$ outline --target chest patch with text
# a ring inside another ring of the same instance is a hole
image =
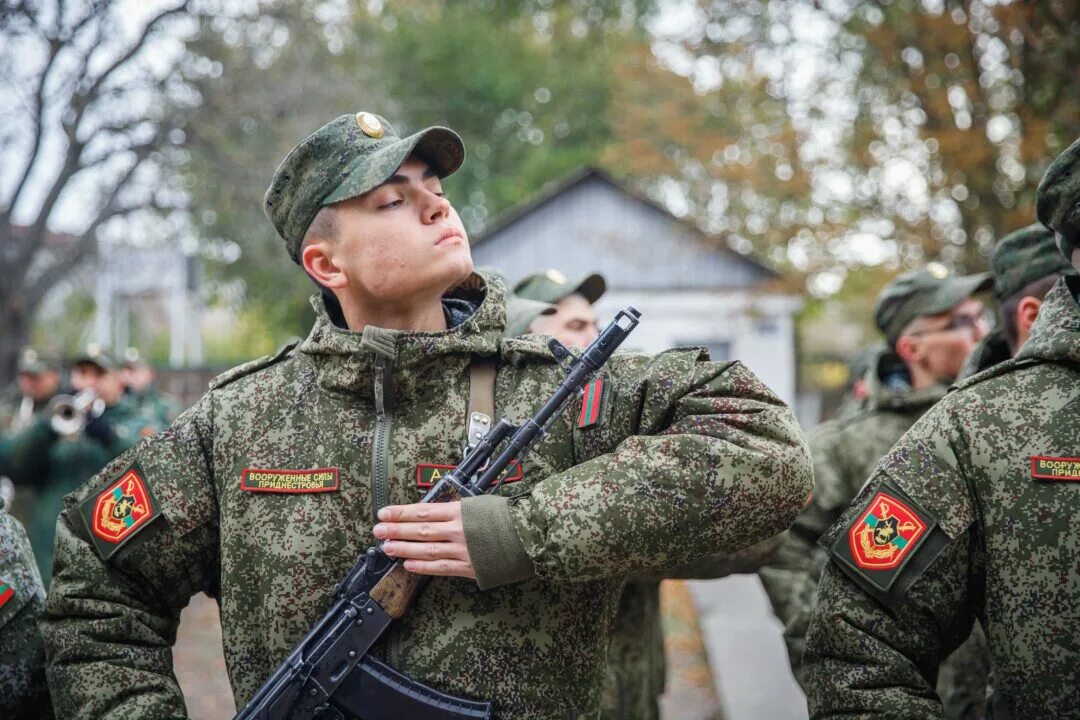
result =
[[[1035,479],[1070,482],[1080,482],[1080,458],[1065,457],[1031,456],[1031,477]]]
[[[310,493],[333,492],[339,490],[339,468],[321,468],[296,470],[244,468],[241,478],[241,490],[253,492],[286,493]]]
[[[417,488],[428,489],[441,479],[444,473],[454,469],[455,465],[433,464],[417,464],[416,482]],[[508,468],[501,483],[513,483],[523,479],[523,469],[519,461],[515,461]]]

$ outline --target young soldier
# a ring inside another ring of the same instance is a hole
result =
[[[565,275],[557,270],[550,269],[542,273],[536,273],[523,279],[515,286],[514,294],[519,297],[554,305],[556,309],[554,313],[538,315],[530,325],[530,332],[556,337],[567,346],[585,348],[596,338],[599,331],[596,314],[593,306],[606,290],[606,282],[602,275],[593,273],[572,281],[568,280]]]
[[[785,625],[785,638],[793,671],[802,685],[801,662],[806,630],[813,606],[817,583],[826,560],[816,544],[821,535],[844,510],[879,460],[915,421],[944,396],[964,359],[986,332],[982,304],[971,296],[988,289],[992,281],[988,275],[954,276],[938,263],[900,275],[883,289],[876,302],[875,321],[888,346],[875,356],[876,363],[868,375],[868,397],[864,409],[850,416],[823,423],[811,432],[809,438],[815,473],[815,490],[810,504],[802,511],[770,565],[759,572],[776,614]]]
[[[940,717],[943,709],[932,687],[939,663],[967,636],[976,618],[985,629],[994,664],[994,694],[986,716],[997,718],[1073,717],[1080,706],[1080,685],[1074,680],[1080,657],[1075,640],[1080,609],[1076,564],[1080,549],[1080,467],[1075,444],[1080,425],[1080,313],[1077,277],[1064,277],[1046,295],[1028,339],[1015,357],[967,380],[919,421],[883,460],[848,511],[821,540],[833,560],[825,570],[807,640],[806,673],[812,717]],[[1080,259],[1080,141],[1052,163],[1037,190],[1038,219],[1057,234],[1058,247],[1076,268]]]
[[[440,183],[464,160],[462,141],[448,128],[429,128],[403,139],[380,117],[364,112],[337,118],[300,143],[281,163],[266,195],[265,208],[291,256],[324,290],[314,300],[317,322],[303,343],[228,372],[168,430],[145,441],[73,495],[59,521],[57,571],[43,623],[54,703],[63,718],[182,717],[185,705],[171,673],[171,649],[180,610],[198,590],[220,598],[226,660],[237,704],[241,707],[326,608],[333,585],[376,538],[411,571],[436,576],[375,651],[392,666],[445,692],[493,701],[498,718],[595,717],[614,607],[626,575],[756,543],[789,523],[809,489],[810,469],[804,443],[791,412],[740,364],[711,363],[698,352],[669,352],[654,359],[619,354],[611,363],[598,411],[581,422],[580,406],[557,422],[496,494],[435,505],[415,504],[436,470],[458,459],[465,436],[471,363],[479,355],[497,363],[493,400],[497,416],[524,419],[560,384],[564,374],[541,339],[504,339],[505,288],[496,280],[475,275],[464,230]],[[120,501],[124,528],[110,522]]]
[[[1062,257],[1055,244],[1054,234],[1037,223],[1008,234],[998,243],[991,257],[991,266],[994,277],[994,293],[999,309],[997,327],[980,342],[965,361],[957,379],[964,379],[1012,357],[1027,340],[1045,295],[1063,274],[1075,274],[1070,264]]]

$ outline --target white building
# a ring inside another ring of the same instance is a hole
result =
[[[609,290],[596,306],[602,324],[628,303],[643,311],[642,323],[629,341],[634,348],[652,353],[678,345],[705,345],[715,360],[740,359],[789,404],[796,401],[795,332],[793,315],[802,307],[800,298],[773,290],[778,274],[753,259],[737,253],[651,201],[629,190],[601,171],[587,168],[544,190],[536,199],[505,214],[472,243],[475,265],[499,268],[512,285],[528,274],[554,267],[570,278],[592,272],[604,274]]]

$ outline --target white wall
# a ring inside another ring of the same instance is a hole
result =
[[[793,296],[734,292],[644,292],[622,293],[613,291],[601,298],[596,307],[601,326],[605,324],[622,308],[631,304],[642,312],[642,321],[628,342],[630,348],[653,353],[681,344],[710,341],[731,343],[731,359],[740,360],[788,404],[794,404],[796,397],[795,337],[793,315],[801,306],[801,300]]]

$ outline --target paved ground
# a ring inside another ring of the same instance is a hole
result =
[[[668,691],[660,701],[665,720],[806,720],[805,702],[788,669],[779,624],[770,614],[766,598],[755,576],[739,576],[719,580],[664,584],[662,594],[665,610],[665,644],[669,654]],[[174,655],[177,676],[185,695],[191,720],[214,720],[231,717],[235,711],[221,650],[220,627],[216,603],[201,594],[184,611]]]

